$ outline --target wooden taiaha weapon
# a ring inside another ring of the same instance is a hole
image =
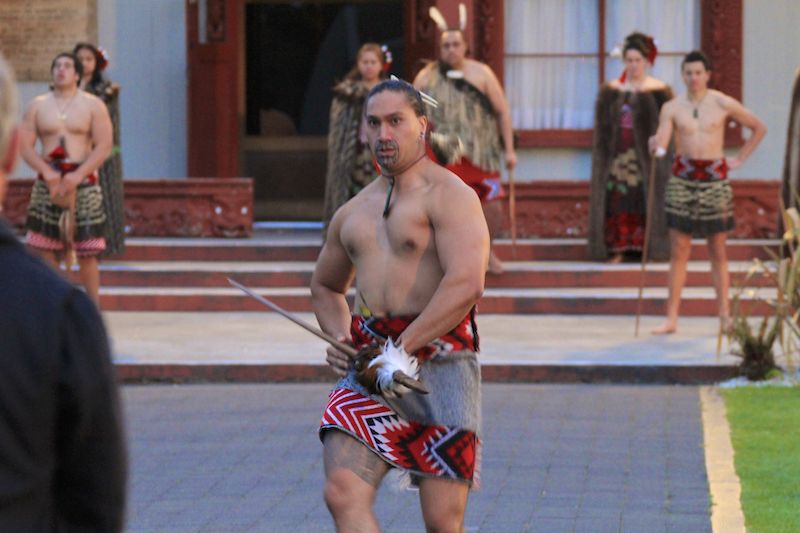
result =
[[[515,186],[513,173],[513,169],[509,168],[508,170],[509,190],[509,206],[510,228],[512,243],[512,255],[516,260],[516,243],[517,237],[516,216],[515,193]]]
[[[240,289],[249,296],[270,308],[284,317],[288,319],[319,338],[327,342],[347,355],[352,359],[356,359],[359,355],[359,350],[349,345],[342,342],[282,308],[243,285],[227,277],[230,284]],[[421,394],[428,394],[429,390],[419,381],[402,372],[398,371],[393,374],[393,379],[397,382]]]
[[[635,337],[638,337],[638,333],[643,301],[643,288],[644,286],[649,243],[654,197],[655,178],[656,172],[657,160],[665,155],[666,151],[662,148],[658,148],[651,160],[651,167],[648,186],[646,209],[646,218],[640,277],[638,292],[637,310],[635,326]]]

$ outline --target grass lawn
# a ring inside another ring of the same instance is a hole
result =
[[[727,403],[727,415],[731,428],[732,441],[735,452],[735,469],[741,481],[742,491],[741,501],[748,533],[800,533],[800,387],[740,387],[720,390]]]

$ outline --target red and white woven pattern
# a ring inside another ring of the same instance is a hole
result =
[[[391,409],[372,399],[350,389],[339,389],[332,392],[322,420],[320,431],[331,429],[342,430],[357,438],[382,456],[387,461],[414,474],[472,482],[475,489],[479,483],[478,460],[480,442],[472,431],[436,425],[427,426],[403,419]]]

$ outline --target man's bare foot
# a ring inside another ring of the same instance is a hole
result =
[[[721,332],[725,335],[729,337],[733,334],[734,328],[734,324],[733,320],[730,316],[726,316],[722,315],[724,316],[720,316],[720,324]]]
[[[653,330],[652,329],[652,334],[656,335],[671,334],[676,332],[677,326],[676,322],[668,320],[663,322],[660,326]]]
[[[607,264],[616,265],[616,264],[620,264],[623,260],[623,255],[621,254],[615,254],[607,260]]]
[[[487,273],[497,275],[503,274],[504,270],[502,263],[497,257],[494,253],[495,252],[491,250],[487,269]]]

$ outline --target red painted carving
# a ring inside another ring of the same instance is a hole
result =
[[[587,231],[589,181],[538,181],[516,184],[517,233],[519,237],[557,238],[570,237],[586,237]],[[780,184],[779,180],[731,180],[734,194],[734,208],[737,228],[732,233],[733,238],[774,238],[776,230]],[[509,237],[508,203],[506,199],[503,233]]]
[[[710,86],[740,101],[742,96],[743,0],[701,0],[701,47],[710,59],[713,73]],[[741,145],[742,141],[740,124],[726,129],[726,145]]]
[[[504,59],[503,55],[504,43],[504,3],[491,0],[475,0],[476,12],[473,18],[473,32],[476,37],[478,52],[476,58],[488,64],[502,84],[504,80]]]
[[[207,15],[206,24],[207,38],[209,42],[224,42],[226,33],[225,30],[225,0],[207,0],[206,9],[207,7]]]
[[[125,180],[125,193],[126,227],[130,236],[237,237],[248,237],[252,232],[253,186],[250,178],[163,180]],[[21,230],[24,225],[33,179],[10,180],[8,193],[3,206],[5,215],[15,227]]]
[[[417,43],[426,43],[435,41],[435,24],[429,14],[429,9],[435,5],[435,0],[411,0],[415,7],[415,20],[413,26],[414,30],[413,41]]]

